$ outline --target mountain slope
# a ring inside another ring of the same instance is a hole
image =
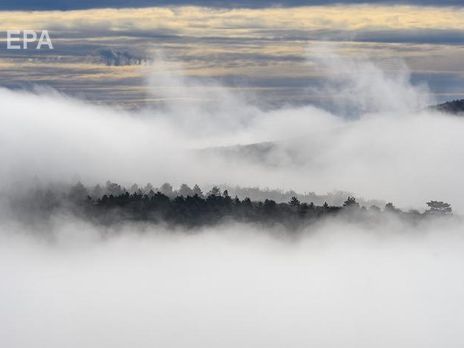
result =
[[[433,109],[444,112],[457,115],[461,115],[464,114],[464,99],[459,100],[450,101],[437,105],[433,106],[432,109]]]

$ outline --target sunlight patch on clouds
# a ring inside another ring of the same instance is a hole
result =
[[[112,31],[138,31],[160,29],[165,29],[177,34],[207,37],[227,34],[228,37],[246,37],[250,35],[271,36],[278,35],[279,29],[308,30],[328,29],[333,30],[400,29],[445,29],[464,30],[464,12],[451,8],[407,6],[363,6],[324,6],[289,8],[244,9],[232,9],[228,10],[197,7],[155,8],[133,9],[102,9],[64,12],[53,11],[39,12],[0,12],[0,29],[4,30],[13,28],[30,29],[46,28],[58,30],[72,30],[76,29]]]

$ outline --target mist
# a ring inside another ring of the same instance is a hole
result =
[[[283,237],[278,230],[265,232],[253,225],[228,225],[204,230],[196,234],[164,230],[160,227],[126,225],[111,231],[104,231],[81,221],[67,219],[55,219],[52,240],[43,240],[4,226],[0,234],[0,299],[1,345],[9,347],[125,347],[129,346],[146,347],[218,346],[229,347],[285,346],[404,347],[462,346],[464,276],[461,271],[464,260],[462,225],[455,222],[426,225],[416,230],[408,228],[392,220],[388,225],[373,227],[330,221],[322,224],[297,239]]]
[[[205,83],[181,75],[179,68],[155,62],[152,76],[147,79],[161,101],[159,108],[134,111],[95,105],[48,90],[29,92],[0,89],[2,108],[0,120],[0,345],[7,347],[183,347],[283,347],[374,347],[459,347],[464,341],[464,324],[463,227],[461,215],[464,205],[461,178],[464,167],[464,119],[428,109],[432,101],[426,87],[411,85],[406,66],[392,70],[364,59],[322,58],[309,52],[308,63],[332,72],[326,86],[316,92],[334,97],[331,106],[324,109],[311,105],[264,109],[213,81]],[[426,201],[436,198],[452,204],[456,216],[429,218],[410,225],[392,215],[377,222],[336,217],[323,219],[292,234],[277,225],[226,223],[192,230],[160,224],[122,222],[107,226],[80,219],[66,211],[55,212],[42,224],[26,223],[12,217],[22,213],[6,210],[8,199],[30,187],[81,181],[87,185],[113,180],[124,185],[154,183],[214,185],[221,184],[325,193],[343,189],[360,197],[394,202],[398,207],[422,210]]]
[[[332,71],[326,86],[317,92],[333,96],[332,108],[341,112],[335,113],[312,106],[292,107],[264,110],[246,101],[240,93],[234,93],[212,81],[204,83],[180,75],[181,67],[173,67],[161,62],[154,65],[153,74],[148,80],[163,101],[159,108],[131,111],[93,105],[50,91],[38,90],[34,93],[0,90],[2,105],[0,136],[0,177],[4,189],[11,189],[15,182],[80,180],[91,185],[111,180],[126,184],[150,182],[157,185],[167,181],[177,185],[182,183],[206,185],[222,184],[289,189],[322,193],[338,190],[352,192],[361,197],[391,201],[402,207],[421,209],[428,199],[448,200],[458,212],[463,210],[464,202],[461,186],[464,123],[462,119],[426,109],[432,102],[423,86],[413,86],[409,81],[407,68],[392,70],[391,65],[379,66],[365,59],[328,58],[321,63],[320,53],[309,56],[309,64],[320,64],[320,68]],[[271,141],[275,145],[265,158],[242,156],[226,156],[220,151],[203,151]]]

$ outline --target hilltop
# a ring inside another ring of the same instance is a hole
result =
[[[452,114],[459,115],[464,114],[464,99],[459,99],[461,100],[456,100],[450,101],[440,104],[433,106],[432,109]]]

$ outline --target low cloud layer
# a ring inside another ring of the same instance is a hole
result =
[[[314,52],[309,55],[317,68],[328,70],[332,77],[322,90],[338,97],[332,104],[332,113],[310,105],[266,111],[244,101],[242,97],[214,82],[202,83],[179,74],[180,68],[162,64],[155,66],[150,83],[154,92],[162,96],[163,106],[132,113],[83,103],[48,91],[40,91],[36,94],[1,90],[3,112],[1,117],[0,137],[2,144],[0,151],[2,185],[7,191],[32,179],[44,182],[78,180],[91,184],[112,180],[126,185],[150,182],[157,185],[167,181],[177,186],[182,183],[206,185],[221,184],[278,188],[323,193],[335,190],[344,190],[363,197],[392,201],[402,207],[421,209],[426,201],[433,199],[449,201],[457,211],[463,211],[464,205],[461,189],[463,119],[427,110],[427,105],[433,102],[428,96],[426,87],[410,85],[407,69],[386,70],[365,60],[345,60],[335,57],[323,59]],[[219,151],[204,151],[269,141],[275,145],[263,161],[245,157],[232,158]]]
[[[106,227],[81,220],[59,210],[44,223],[29,224],[11,218],[8,211],[0,208],[0,346],[11,347],[194,347],[306,347],[310,346],[377,347],[460,347],[464,341],[463,262],[463,226],[460,216],[425,219],[406,224],[394,218],[358,220],[347,218],[320,219],[298,234],[278,228],[230,223],[193,232],[156,225],[123,223]],[[278,188],[325,193],[339,188],[363,197],[393,201],[397,206],[419,208],[432,199],[448,201],[459,214],[464,211],[462,188],[464,119],[430,111],[427,87],[411,85],[407,68],[397,61],[380,66],[364,59],[344,60],[323,50],[308,52],[309,62],[317,69],[330,71],[330,78],[318,93],[340,94],[327,111],[311,105],[264,110],[214,81],[203,83],[182,75],[181,67],[168,64],[155,65],[148,81],[152,91],[162,98],[159,108],[131,112],[84,103],[49,90],[30,92],[1,89],[2,111],[0,118],[0,200],[33,186],[61,182],[101,183],[109,179],[126,185],[168,182],[206,185],[221,184]],[[236,144],[248,144],[258,150],[251,156],[233,155]],[[260,156],[258,143],[267,142],[265,160]]]
[[[462,343],[464,277],[462,273],[464,239],[461,226],[453,223],[423,226],[411,230],[393,222],[388,226],[364,227],[333,221],[311,229],[307,235],[298,241],[272,237],[261,229],[240,225],[223,226],[190,236],[158,228],[127,226],[111,232],[119,236],[103,240],[99,229],[80,221],[56,219],[53,242],[37,240],[12,227],[0,226],[0,299],[1,345],[14,348],[40,346],[51,347],[180,347],[187,346],[257,347],[307,346],[356,347],[460,347]]]

